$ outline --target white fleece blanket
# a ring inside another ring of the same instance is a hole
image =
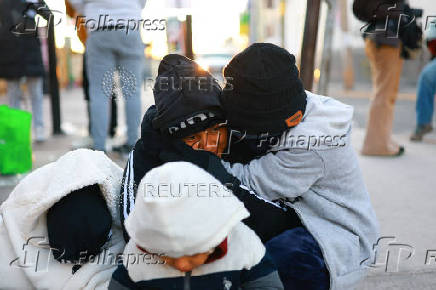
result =
[[[46,221],[46,214],[48,209],[59,200],[73,191],[92,184],[99,184],[113,218],[112,237],[106,246],[107,252],[116,255],[122,252],[125,245],[119,223],[117,202],[122,176],[122,169],[101,152],[83,149],[79,149],[66,154],[56,161],[34,171],[20,182],[0,208],[0,244],[1,248],[0,265],[0,289],[91,289],[106,288],[110,280],[112,273],[116,267],[115,262],[97,262],[85,264],[72,275],[72,264],[62,264],[53,258],[48,243]]]

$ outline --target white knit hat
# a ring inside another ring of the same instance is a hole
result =
[[[140,183],[134,208],[125,222],[126,229],[132,240],[139,246],[151,253],[155,253],[175,258],[183,256],[207,252],[220,244],[227,236],[234,226],[250,215],[242,203],[230,191],[211,175],[202,169],[188,162],[173,162],[167,163],[148,172]]]

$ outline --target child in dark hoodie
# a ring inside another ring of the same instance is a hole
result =
[[[148,171],[165,163],[159,156],[161,152],[175,140],[186,144],[196,150],[208,151],[219,157],[225,157],[229,139],[229,135],[219,100],[221,89],[216,80],[193,61],[181,55],[169,54],[163,58],[159,66],[158,75],[154,89],[154,95],[156,106],[152,106],[147,110],[141,125],[141,136],[129,156],[129,160],[125,168],[120,197],[120,215],[122,225],[134,207],[138,185]],[[231,190],[244,204],[251,216],[242,221],[256,232],[261,240],[265,242],[286,230],[299,224],[299,220],[295,213],[260,198],[245,188],[235,184]],[[127,242],[129,237],[124,227],[124,236]],[[211,170],[218,175],[217,170]]]

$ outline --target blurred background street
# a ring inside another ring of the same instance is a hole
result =
[[[434,220],[436,207],[436,132],[424,136],[422,142],[411,142],[410,137],[416,126],[416,107],[418,75],[429,61],[430,55],[424,45],[415,58],[406,61],[403,67],[393,123],[393,138],[405,148],[405,154],[399,158],[363,156],[359,153],[359,160],[366,183],[381,226],[381,236],[387,238],[380,242],[379,257],[385,257],[389,251],[390,260],[378,261],[370,276],[362,283],[359,289],[435,289],[436,279],[436,224]],[[168,53],[192,53],[192,57],[205,69],[210,71],[222,82],[222,68],[233,55],[254,42],[270,42],[283,46],[296,56],[297,63],[301,63],[306,9],[306,1],[294,0],[243,1],[149,0],[142,14],[146,17],[166,19],[166,31],[141,31],[142,40],[145,44],[144,81],[141,92],[141,116],[154,101],[152,87],[160,59]],[[313,77],[311,91],[335,98],[354,107],[353,145],[357,153],[361,151],[367,126],[372,94],[370,65],[366,55],[360,29],[364,24],[353,17],[351,8],[353,0],[321,1],[317,43],[314,57]],[[92,146],[92,140],[88,132],[88,112],[83,90],[82,60],[85,49],[75,32],[75,19],[66,16],[63,1],[46,1],[50,8],[60,11],[62,21],[55,27],[57,65],[55,74],[59,80],[60,126],[62,134],[54,134],[53,104],[50,91],[46,88],[43,101],[44,134],[47,138],[44,142],[32,143],[33,170],[54,161],[69,150]],[[117,98],[118,124],[115,135],[106,143],[108,156],[124,168],[127,156],[110,149],[126,143],[127,128],[125,119],[124,100]],[[4,201],[15,186],[27,173],[0,175],[0,203]],[[433,0],[411,0],[409,5],[425,10],[419,21],[425,26],[429,16],[436,16],[436,7]],[[8,103],[6,82],[0,79],[0,105]],[[391,247],[388,243],[408,245],[407,250]],[[25,97],[23,109],[31,111],[30,100]],[[48,56],[43,54],[46,69],[48,66]],[[190,36],[185,32],[192,29]]]

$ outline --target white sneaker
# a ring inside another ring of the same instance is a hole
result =
[[[34,129],[35,138],[34,138],[37,143],[44,142],[46,140],[45,131],[43,127],[38,127]]]

